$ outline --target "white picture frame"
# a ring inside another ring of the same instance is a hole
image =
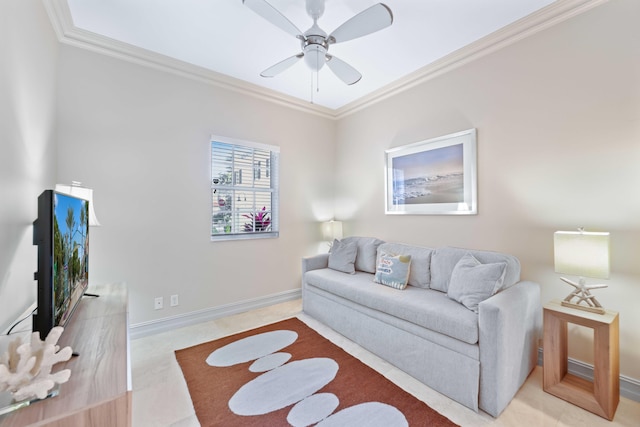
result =
[[[422,141],[386,150],[385,183],[385,214],[442,215],[477,215],[477,133],[475,128],[464,131]]]

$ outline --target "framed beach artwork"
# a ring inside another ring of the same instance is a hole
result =
[[[386,150],[386,175],[385,186],[387,214],[413,214],[470,215],[477,214],[477,151],[476,128],[460,132]]]

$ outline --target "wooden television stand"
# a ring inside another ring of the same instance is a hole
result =
[[[99,297],[83,297],[58,342],[61,348],[71,346],[72,350],[80,355],[53,367],[54,372],[67,368],[71,370],[70,381],[60,385],[59,395],[32,404],[0,417],[0,427],[13,427],[30,425],[58,427],[81,426],[109,427],[116,426],[131,426],[131,396],[132,392],[129,353],[127,289],[125,284],[108,284],[89,288],[89,292],[98,294]]]

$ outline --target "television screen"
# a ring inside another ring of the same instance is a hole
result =
[[[38,245],[38,292],[37,313],[34,317],[33,330],[38,331],[43,340],[53,326],[64,326],[71,316],[77,304],[82,297],[88,285],[89,225],[89,202],[85,200],[47,189],[38,199],[38,218],[34,224],[34,243]]]
[[[54,325],[61,325],[65,324],[77,302],[82,296],[88,285],[88,201],[58,193],[54,193],[54,240],[53,263]]]

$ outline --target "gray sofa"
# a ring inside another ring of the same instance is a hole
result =
[[[349,237],[340,241],[340,254],[332,249],[331,253],[304,258],[302,262],[303,311],[432,388],[475,411],[480,409],[496,417],[504,410],[535,366],[537,359],[537,343],[542,323],[539,284],[520,280],[520,263],[516,257],[500,253],[448,247],[430,248],[383,242],[375,238]],[[403,290],[373,282],[381,256],[398,255],[411,256],[408,284]],[[482,270],[493,269],[500,277],[484,277]],[[478,296],[476,290],[485,288],[485,295]],[[350,265],[348,259],[354,250],[355,258]]]

